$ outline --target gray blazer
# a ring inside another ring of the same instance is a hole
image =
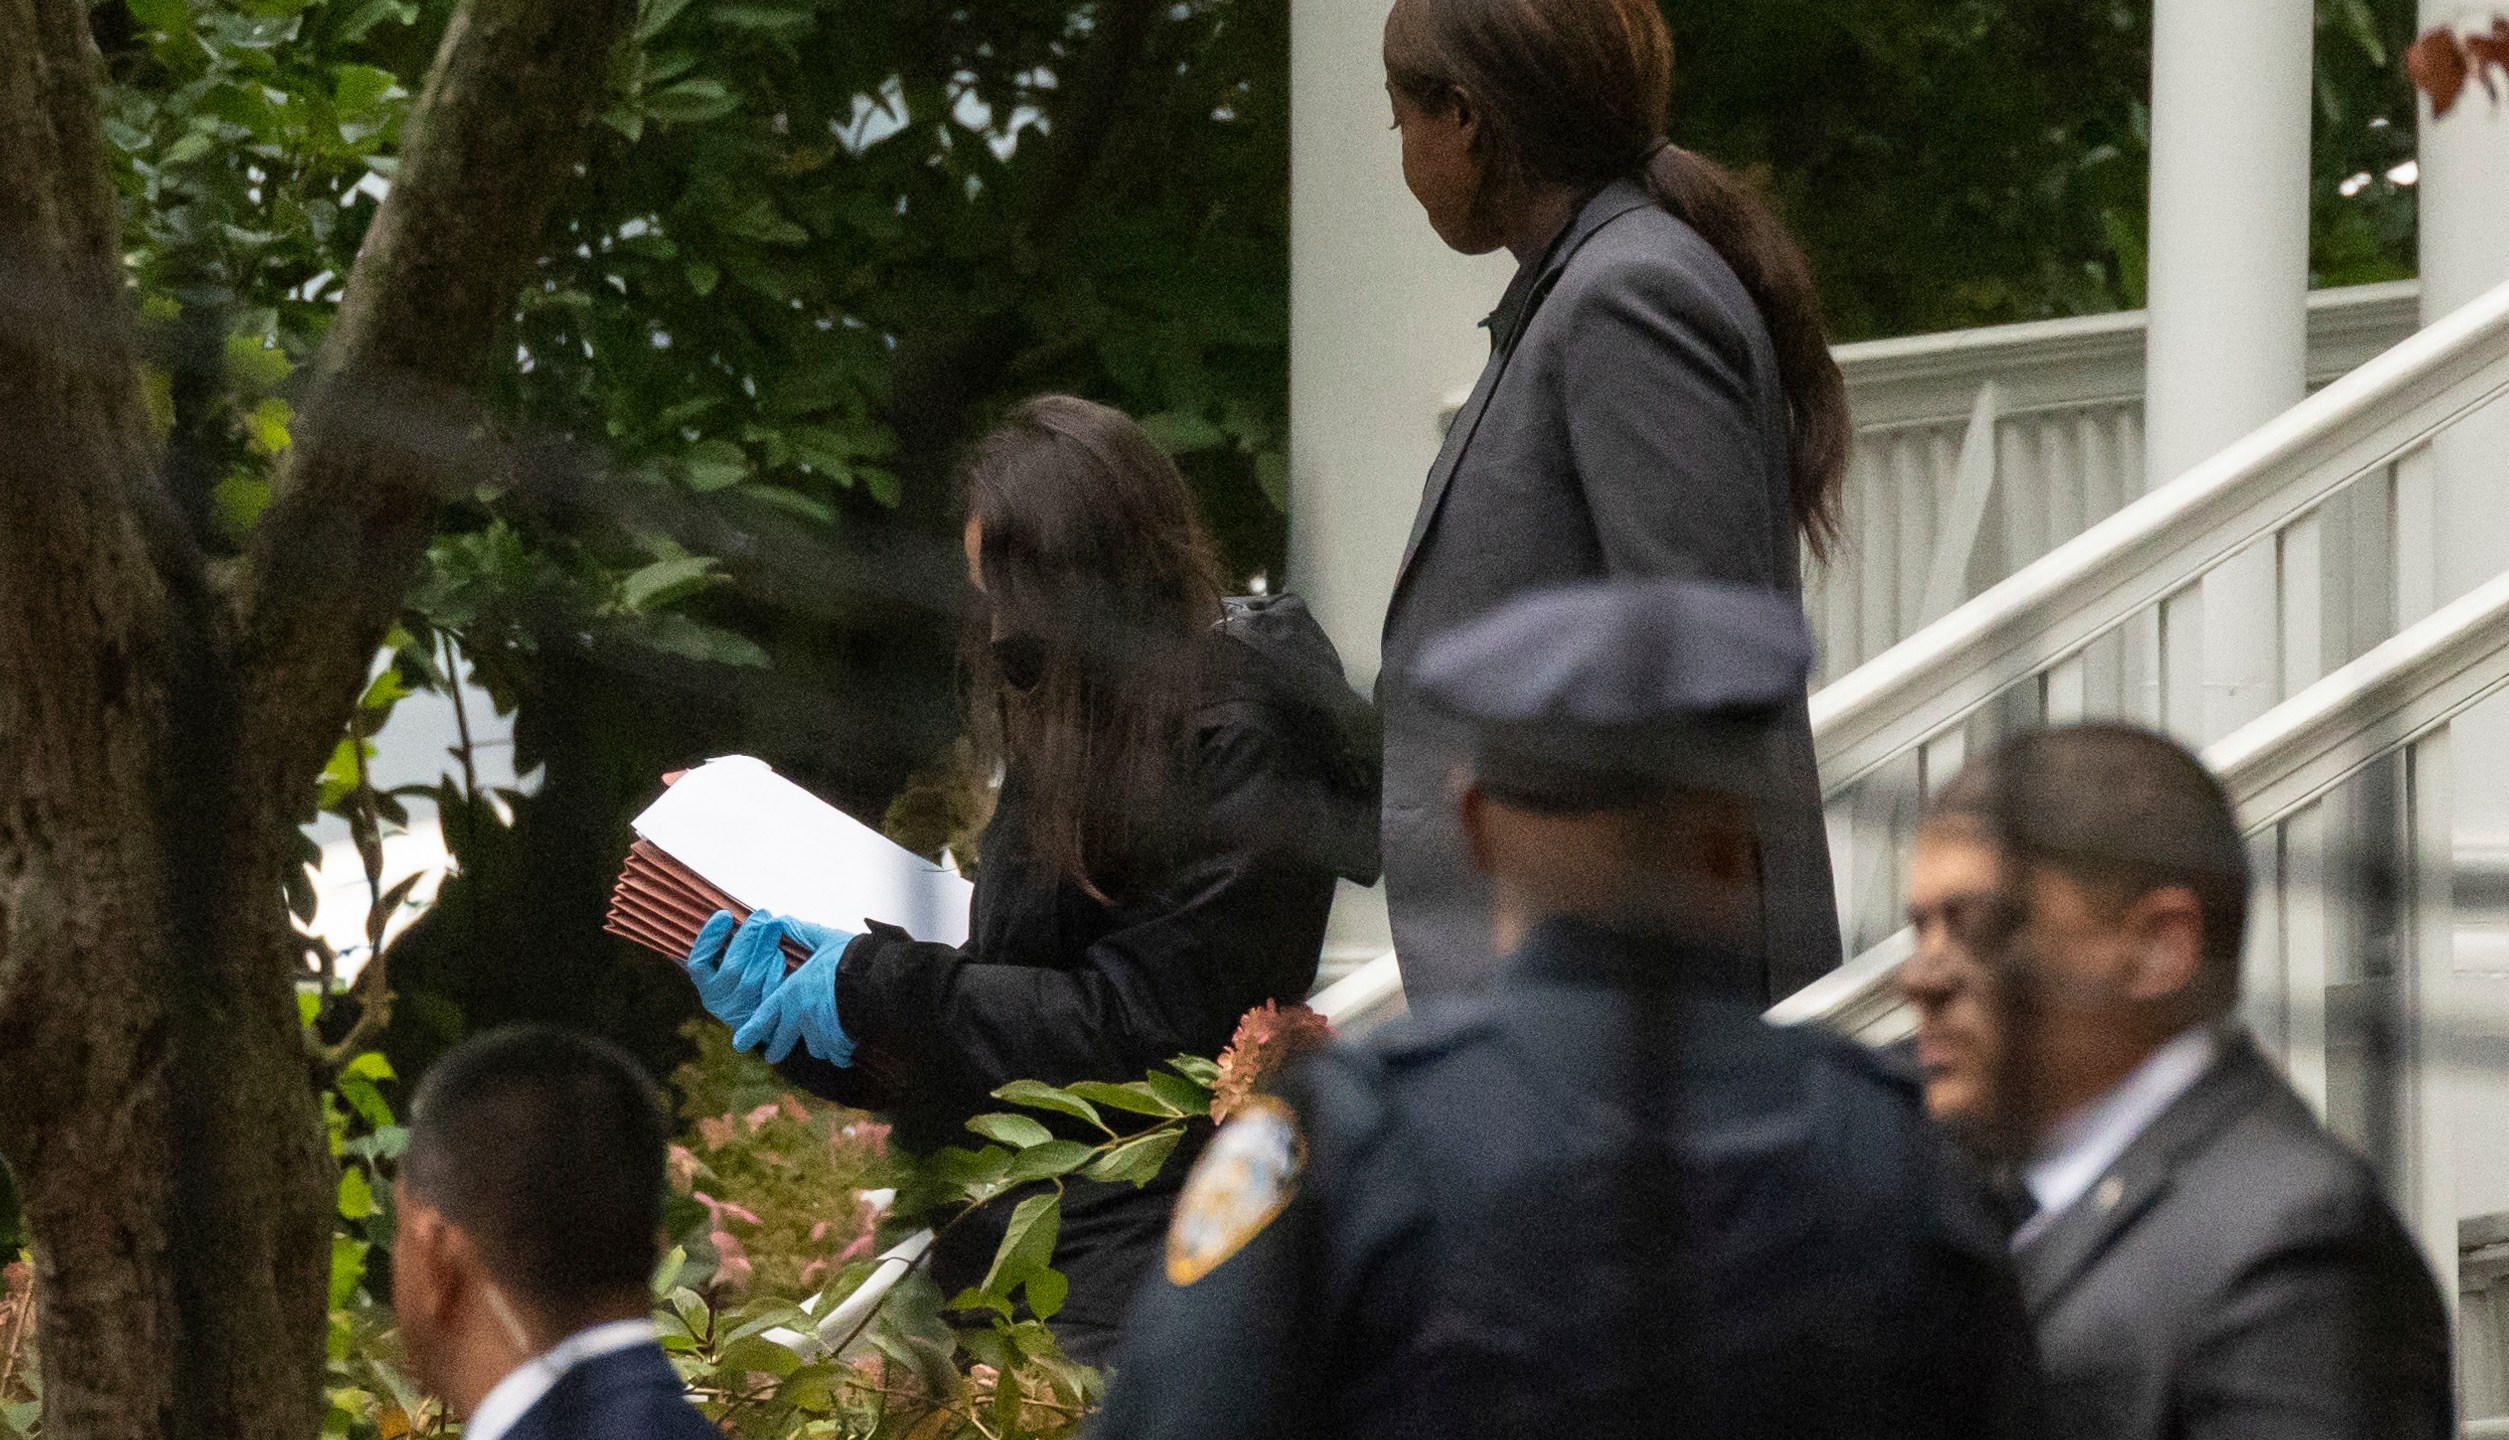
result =
[[[1721,255],[1632,181],[1612,183],[1584,207],[1546,257],[1523,268],[1490,321],[1494,353],[1430,473],[1386,621],[1378,698],[1385,728],[1383,863],[1405,989],[1416,1001],[1474,992],[1494,977],[1487,889],[1469,863],[1453,804],[1452,779],[1466,747],[1407,683],[1420,649],[1433,635],[1532,589],[1584,580],[1671,575],[1800,591],[1799,546],[1789,504],[1789,423],[1774,348],[1756,306]],[[1764,879],[1763,984],[1733,998],[1765,1005],[1838,966],[1841,944],[1808,716],[1800,705],[1767,738],[1764,763],[1746,780],[1759,802]]]
[[[2217,1064],[2141,1134],[2100,1183],[2015,1255],[2025,1300],[2037,1332],[2046,1382],[2050,1436],[2091,1440],[2441,1440],[2454,1434],[2448,1319],[2435,1283],[2366,1164],[2330,1135],[2245,1035],[2233,1031]]]

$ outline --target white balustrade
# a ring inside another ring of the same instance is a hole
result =
[[[1829,568],[1807,568],[1807,600],[1820,644],[1822,682],[1843,675],[2114,512],[2145,489],[2142,418],[2147,316],[2134,312],[1840,346],[1836,353],[1846,377],[1857,439],[1844,501],[1846,543]],[[2309,368],[2312,385],[2328,383],[2413,333],[2418,324],[2416,285],[2405,282],[2318,292],[2309,303]]]
[[[2123,507],[1816,693],[1813,715],[1851,955],[1895,931],[1903,844],[1925,792],[1951,772],[1938,758],[2041,721],[2116,715],[2193,734],[2201,711],[2202,579],[2255,544],[2274,546],[2281,693],[2288,696],[2390,633],[2403,603],[2398,548],[2414,541],[2416,453],[2467,414],[2509,389],[2509,285],[2363,364],[2213,460]],[[2067,523],[2076,512],[2051,504],[2046,512]]]

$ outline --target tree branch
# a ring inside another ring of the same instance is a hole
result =
[[[274,503],[256,535],[244,595],[249,733],[278,767],[278,784],[309,780],[329,751],[426,545],[440,495],[478,472],[484,425],[472,392],[532,270],[553,199],[577,170],[587,126],[603,101],[610,51],[634,14],[633,0],[466,0],[448,29],[411,121],[401,169],[353,272]]]

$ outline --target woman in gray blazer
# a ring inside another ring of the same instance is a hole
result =
[[[1771,208],[1729,171],[1666,140],[1672,42],[1654,0],[1398,0],[1386,27],[1385,64],[1407,181],[1443,240],[1465,254],[1510,248],[1522,267],[1489,321],[1493,355],[1430,473],[1385,625],[1379,699],[1385,727],[1384,862],[1405,987],[1415,1000],[1472,992],[1494,974],[1487,891],[1466,855],[1450,791],[1462,745],[1408,685],[1413,661],[1428,638],[1526,590],[1585,580],[1674,575],[1800,591],[1800,553],[1828,553],[1850,438],[1842,380],[1823,336],[1808,262]],[[1798,705],[1767,738],[1758,775],[1764,902],[1761,975],[1736,998],[1767,1004],[1838,965],[1840,938],[1807,712]]]

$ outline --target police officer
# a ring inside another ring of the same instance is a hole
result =
[[[1186,1182],[1159,1274],[1139,1297],[1098,1434],[1105,1440],[1219,1440],[1288,1435],[1945,1437],[2025,1434],[2034,1385],[2026,1325],[1997,1233],[1923,1118],[1914,1087],[1847,1040],[1768,1025],[1718,980],[1759,965],[1759,860],[1751,797],[1733,763],[1802,695],[1811,649],[1799,606],[1776,592],[1654,581],[1549,590],[1509,603],[1428,648],[1412,680],[1476,737],[1458,803],[1473,862],[1491,879],[1493,939],[1509,959],[1491,995],[1423,1010],[1365,1043],[1331,1047],[1225,1126]]]

